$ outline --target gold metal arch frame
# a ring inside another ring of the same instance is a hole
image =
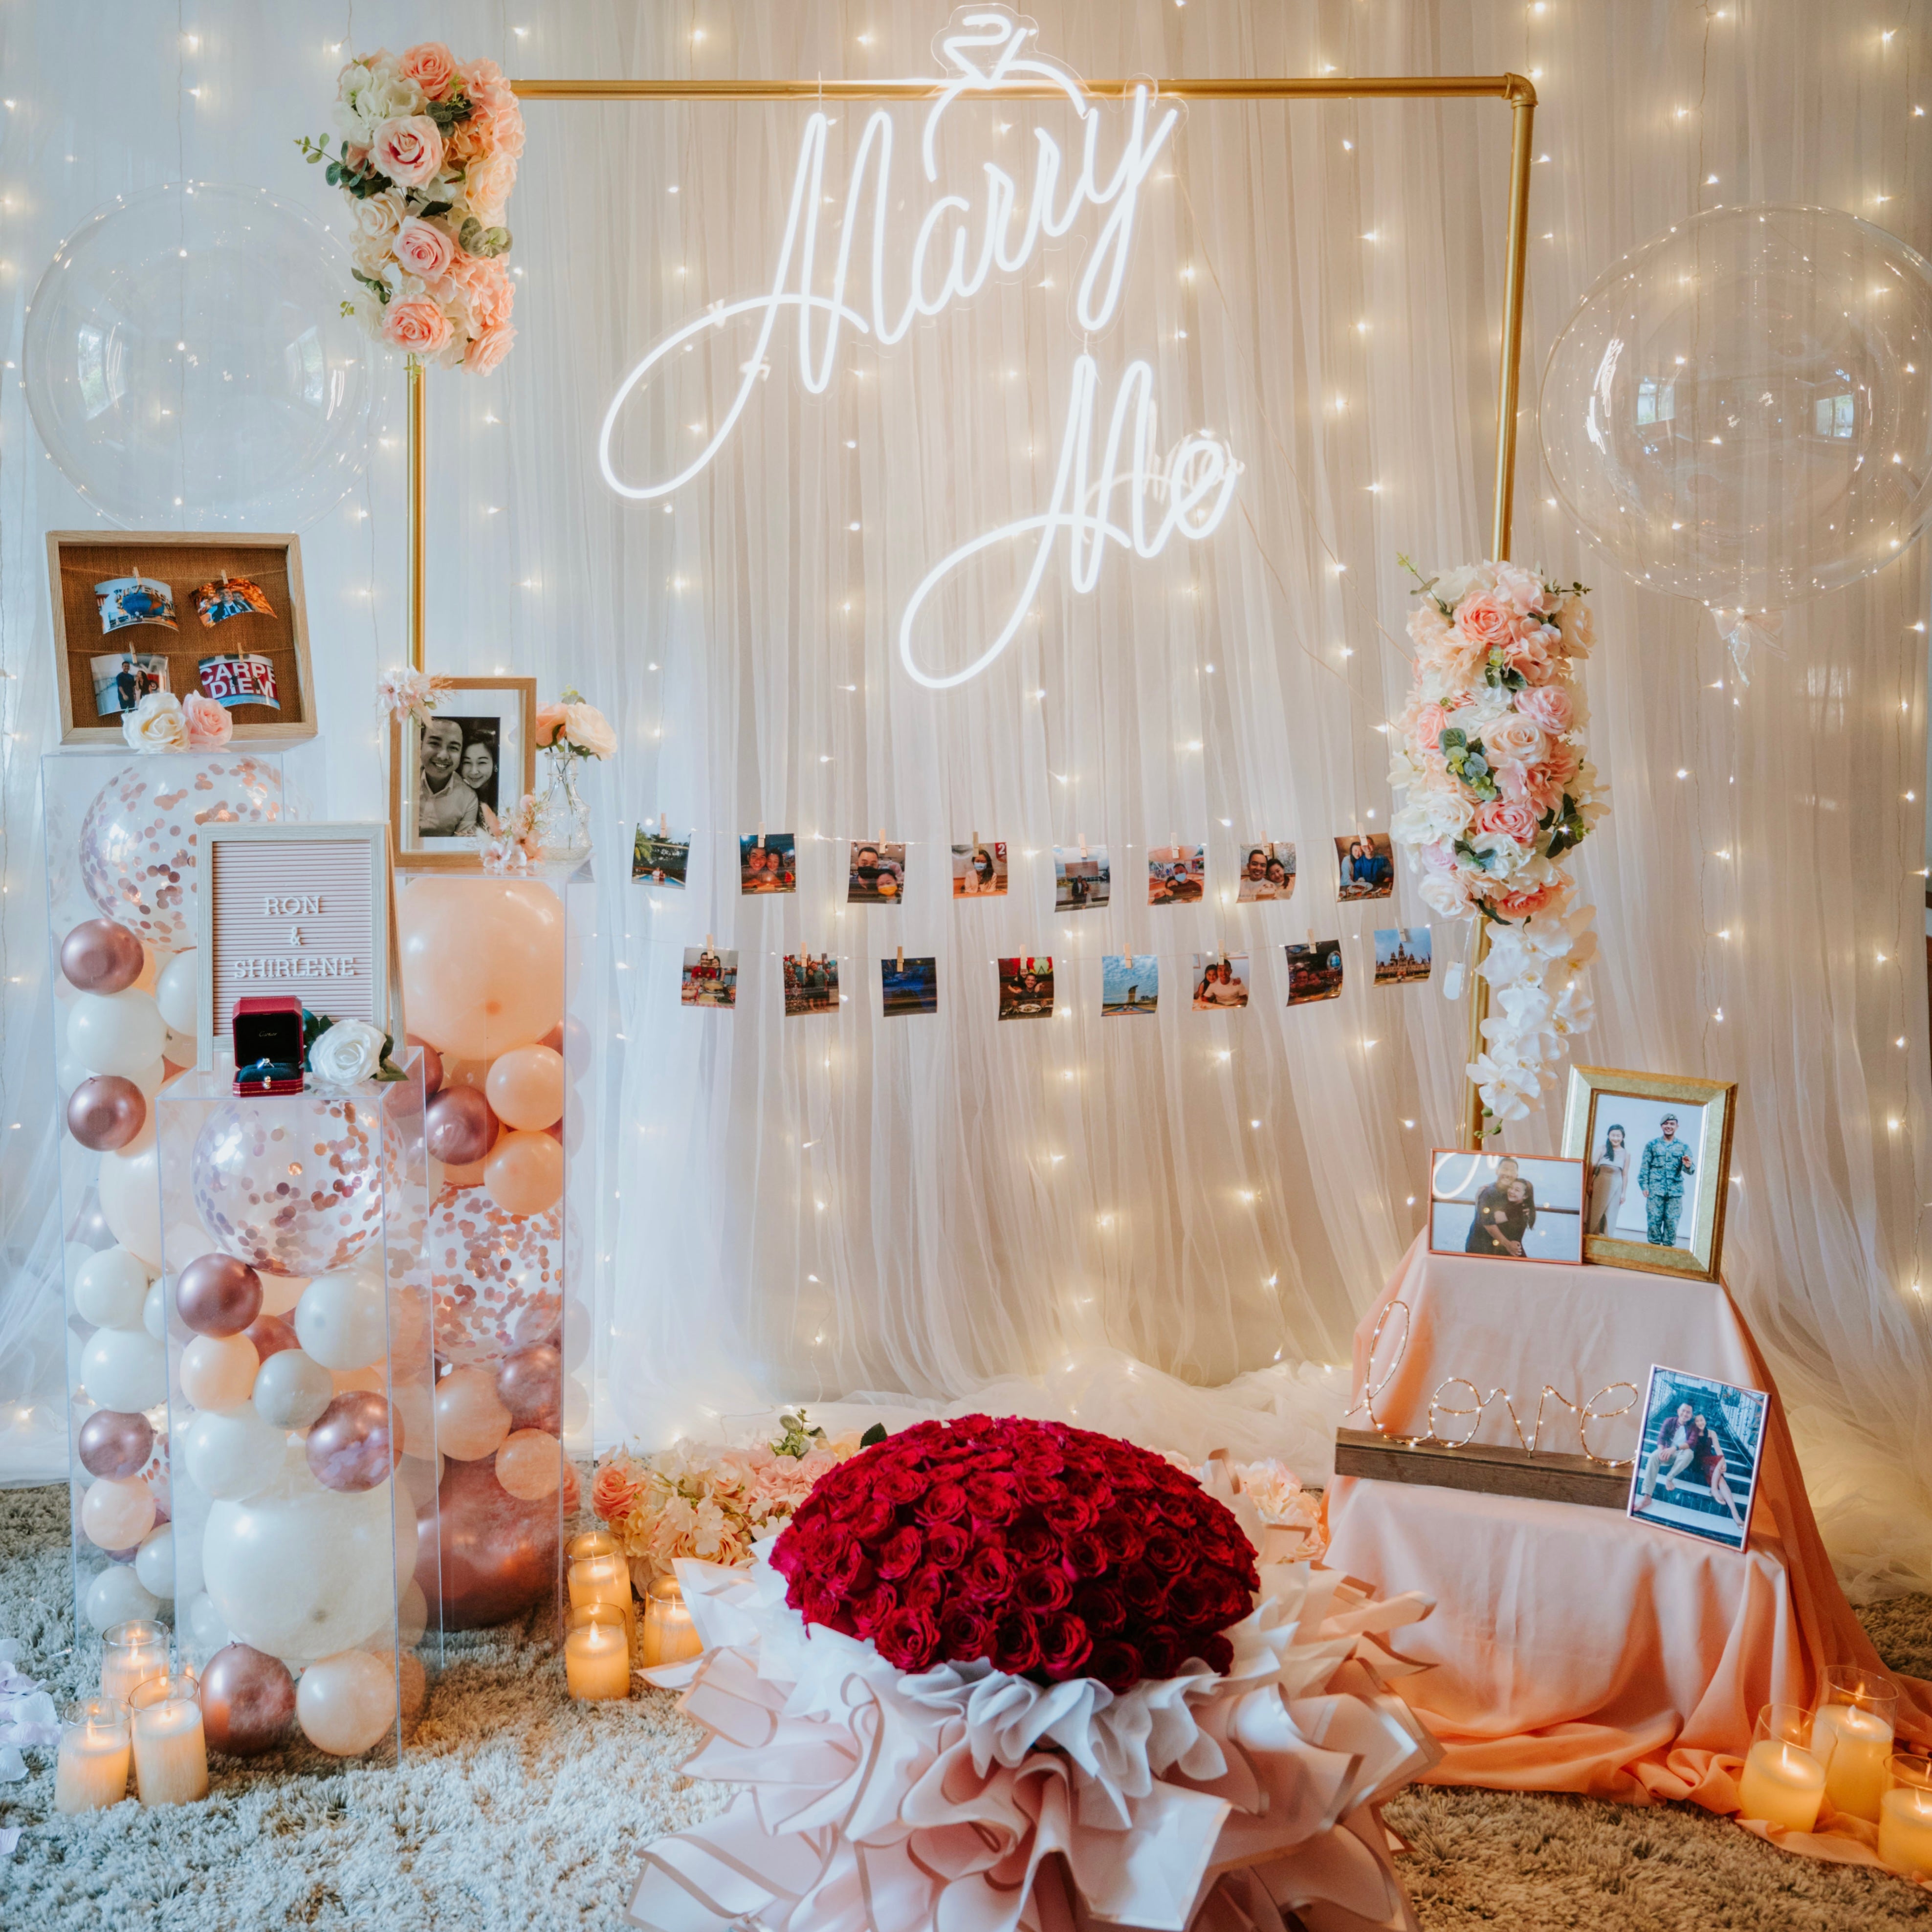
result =
[[[1420,99],[1498,100],[1510,109],[1513,120],[1490,555],[1498,560],[1510,556],[1533,125],[1538,96],[1528,78],[1508,74],[1488,76],[1082,80],[1083,91],[1097,99],[1130,99],[1136,87],[1150,86],[1157,97],[1205,102]],[[946,80],[828,81],[815,79],[724,81],[676,80],[516,80],[511,85],[522,101],[721,103],[836,100],[915,101],[936,98],[950,83]],[[409,638],[410,664],[425,667],[426,565],[424,526],[426,455],[425,403],[422,366],[412,361],[408,370]],[[1472,970],[1468,1058],[1475,1060],[1484,1048],[1480,1028],[1487,1011],[1487,982]],[[1058,98],[1060,89],[1036,81],[974,89],[975,98]],[[1467,1086],[1462,1132],[1466,1148],[1481,1147],[1486,1119],[1478,1088]],[[1474,964],[1479,965],[1486,948],[1486,928],[1478,920]]]

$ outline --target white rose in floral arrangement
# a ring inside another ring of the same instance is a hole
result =
[[[573,748],[599,760],[610,758],[616,749],[615,732],[602,712],[595,706],[580,702],[566,704],[562,736]]]
[[[178,700],[170,692],[153,691],[143,698],[133,711],[122,714],[122,726],[126,742],[136,750],[145,752],[182,752],[189,748],[188,728]]]
[[[309,1068],[319,1080],[332,1085],[346,1085],[375,1078],[381,1066],[386,1036],[382,1030],[368,1022],[344,1019],[329,1026],[314,1042],[309,1054]]]
[[[352,202],[352,217],[359,236],[380,238],[392,236],[398,231],[404,218],[400,200],[394,193],[381,193]]]

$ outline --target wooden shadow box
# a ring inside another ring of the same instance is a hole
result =
[[[298,538],[295,535],[95,530],[50,532],[46,538],[62,745],[116,744],[123,741],[118,713],[100,714],[96,661],[134,656],[166,659],[169,688],[178,698],[201,690],[201,660],[224,656],[260,656],[272,666],[280,706],[245,702],[229,707],[235,740],[259,742],[310,739],[317,734]],[[143,622],[104,633],[95,586],[105,581],[136,576],[166,583],[172,595],[176,628]],[[191,602],[195,590],[225,577],[248,579],[260,587],[271,608],[267,615],[251,610],[204,626]]]

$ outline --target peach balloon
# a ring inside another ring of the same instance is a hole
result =
[[[334,1756],[356,1756],[370,1750],[394,1729],[399,1711],[394,1655],[356,1651],[341,1652],[308,1665],[296,1686],[296,1718],[304,1733],[317,1748]]]
[[[272,1316],[286,1316],[294,1310],[308,1283],[308,1278],[264,1271],[258,1274],[262,1291],[262,1312]]]
[[[488,1162],[487,1159],[465,1164],[442,1164],[441,1170],[442,1181],[446,1186],[460,1189],[478,1186],[483,1184]]]
[[[81,1507],[82,1527],[87,1535],[98,1547],[112,1551],[125,1550],[139,1544],[153,1527],[156,1515],[154,1496],[146,1484],[136,1478],[105,1478],[94,1480],[85,1492]]]
[[[197,1335],[182,1352],[179,1373],[182,1394],[194,1408],[202,1410],[223,1410],[235,1407],[250,1399],[260,1360],[254,1343],[244,1334],[221,1337]]]
[[[489,1070],[485,1090],[490,1104],[502,1123],[512,1129],[543,1130],[560,1119],[563,1111],[566,1069],[561,1054],[545,1046],[531,1046],[514,1048],[496,1058]]]
[[[555,1204],[562,1194],[564,1180],[564,1154],[561,1142],[543,1131],[518,1130],[501,1136],[485,1162],[484,1186],[492,1200],[507,1214],[524,1216],[541,1214]]]
[[[509,1432],[511,1413],[496,1394],[494,1376],[477,1367],[454,1369],[437,1384],[434,1400],[436,1447],[448,1456],[467,1462],[489,1456],[497,1450]]]
[[[516,1431],[508,1436],[496,1453],[495,1468],[497,1481],[508,1495],[521,1501],[536,1502],[556,1492],[562,1480],[562,1449],[558,1438],[537,1429]]]
[[[564,1000],[565,958],[563,907],[557,895],[538,881],[482,878],[421,878],[400,896],[398,916],[404,999],[415,1030],[446,1056],[489,1060],[510,1048],[540,1039],[561,1020]]]
[[[478,1091],[485,1091],[491,1064],[488,1060],[448,1058],[443,1061],[442,1084],[445,1088],[466,1087]]]
[[[328,1370],[335,1394],[355,1391],[383,1392],[385,1384],[382,1370],[380,1366],[346,1370]]]

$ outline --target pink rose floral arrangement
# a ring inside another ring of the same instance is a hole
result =
[[[458,62],[441,43],[420,43],[396,56],[384,50],[353,59],[341,70],[334,112],[339,140],[298,138],[298,148],[349,198],[356,229],[351,254],[357,294],[343,305],[380,340],[421,359],[483,374],[496,368],[514,343],[514,286],[503,262],[512,240],[502,220],[525,140],[520,112],[511,85],[492,61]]]
[[[1424,581],[1408,628],[1415,646],[1414,686],[1394,733],[1390,782],[1406,795],[1390,831],[1420,869],[1424,901],[1444,918],[1479,916],[1490,922],[1490,950],[1479,970],[1491,985],[1493,1011],[1484,1024],[1484,1052],[1468,1068],[1490,1118],[1489,1133],[1526,1115],[1555,1076],[1550,1066],[1566,1036],[1588,1030],[1594,1015],[1583,970],[1596,952],[1593,908],[1574,904],[1575,884],[1563,861],[1609,810],[1608,795],[1586,754],[1586,704],[1575,673],[1594,640],[1585,586],[1548,583],[1540,569],[1502,561],[1467,566]]]
[[[728,1565],[749,1564],[754,1544],[782,1530],[819,1481],[859,1451],[862,1438],[856,1432],[833,1438],[812,1426],[802,1411],[783,1414],[778,1439],[742,1447],[680,1441],[670,1449],[641,1457],[622,1450],[608,1454],[599,1466],[591,1490],[591,1504],[630,1562],[634,1581],[640,1591],[658,1576],[670,1574],[676,1557],[692,1557]]]
[[[1259,1582],[1252,1546],[1230,1510],[1160,1455],[1118,1439],[1054,1422],[975,1416],[915,1424],[821,1478],[770,1552],[770,1564],[788,1579],[787,1601],[806,1620],[871,1643],[889,1664],[914,1673],[946,1663],[989,1662],[994,1670],[1047,1684],[1089,1677],[1120,1694],[1143,1679],[1172,1678],[1192,1658],[1225,1673],[1232,1654],[1225,1630],[1250,1614]]]

